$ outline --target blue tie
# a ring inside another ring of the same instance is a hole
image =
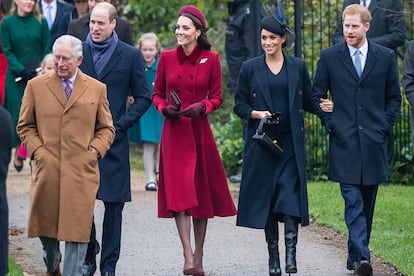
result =
[[[358,49],[356,52],[355,50],[354,57],[354,66],[356,70],[358,77],[361,77],[362,73],[362,69],[360,55],[361,53]]]
[[[49,5],[45,8],[47,8],[46,18],[48,25],[49,29],[51,29],[53,23],[52,20],[52,15],[51,13],[52,5]]]

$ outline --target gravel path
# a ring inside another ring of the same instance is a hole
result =
[[[183,258],[174,220],[170,219],[157,219],[157,213],[156,192],[144,192],[144,177],[143,172],[132,172],[132,179],[133,201],[126,204],[123,214],[123,226],[121,256],[117,266],[117,275],[182,275]],[[209,220],[205,248],[204,267],[207,275],[268,275],[266,245],[263,231],[239,227],[235,227],[235,217],[228,218],[216,218]],[[7,183],[10,218],[10,254],[23,269],[26,275],[44,275],[45,269],[42,260],[42,253],[39,239],[27,239],[27,222],[29,199],[30,174],[27,162],[23,171],[17,174],[11,166]],[[299,229],[299,237],[297,258],[298,262],[298,276],[329,275],[342,276],[353,274],[345,269],[346,251],[346,238],[332,230],[321,227],[311,222],[310,226]],[[397,275],[396,271],[390,266],[382,263],[378,258],[373,258],[375,275]],[[103,212],[103,204],[97,200],[95,214],[97,225],[98,237],[100,237]],[[284,251],[283,240],[280,244],[282,266],[283,270]],[[237,198],[237,186],[232,187]]]

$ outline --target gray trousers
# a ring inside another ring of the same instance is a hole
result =
[[[65,250],[62,275],[75,276],[82,276],[82,265],[85,259],[87,248],[87,243],[65,242]],[[41,241],[43,249],[43,259],[47,268],[47,272],[53,272],[57,269],[62,258],[62,255],[59,248],[60,243],[57,239],[53,238],[45,237],[39,237]]]

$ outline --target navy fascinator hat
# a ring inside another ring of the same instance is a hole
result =
[[[285,32],[283,28],[279,22],[273,17],[275,16],[266,16],[268,17],[264,17],[260,22],[260,29],[264,29],[275,34],[277,34],[283,37],[285,34]]]
[[[265,29],[273,33],[277,34],[281,36],[285,36],[286,39],[283,47],[287,47],[290,49],[294,47],[295,36],[294,32],[288,25],[284,14],[284,10],[282,5],[281,0],[277,0],[277,3],[275,0],[275,9],[273,9],[267,5],[266,6],[269,11],[271,15],[266,17],[261,20],[260,25],[260,29]]]

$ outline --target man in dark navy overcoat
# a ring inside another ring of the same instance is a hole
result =
[[[146,79],[144,62],[139,50],[121,41],[114,30],[116,23],[116,9],[111,3],[103,2],[95,6],[91,13],[90,26],[90,33],[83,44],[84,58],[80,67],[82,71],[106,84],[109,103],[116,132],[115,140],[105,157],[100,162],[100,183],[97,198],[103,201],[105,206],[105,211],[103,223],[102,246],[100,265],[100,271],[102,275],[107,276],[115,275],[115,269],[120,253],[122,216],[122,212],[125,202],[131,201],[129,147],[127,131],[145,112],[151,104],[151,99]],[[96,268],[95,259],[98,249],[95,233],[95,229],[93,225],[91,238],[84,266],[84,275],[93,275]],[[134,102],[126,109],[127,95],[134,97]]]
[[[342,195],[345,202],[345,221],[349,230],[348,243],[348,255],[347,268],[359,275],[372,275],[372,267],[370,261],[369,243],[378,185],[388,181],[387,162],[387,137],[391,132],[400,109],[401,100],[397,66],[394,51],[374,43],[365,37],[370,27],[371,15],[367,8],[358,4],[354,4],[346,7],[343,13],[343,34],[346,41],[321,51],[313,84],[315,98],[326,97],[328,90],[332,97],[334,108],[333,112],[320,115],[321,119],[329,134],[329,159],[328,178],[332,181],[339,182]]]
[[[8,111],[0,105],[0,174],[0,276],[6,275],[8,271],[8,207],[6,189],[6,180],[7,176],[8,168],[10,162],[12,139],[12,126],[11,117]]]

